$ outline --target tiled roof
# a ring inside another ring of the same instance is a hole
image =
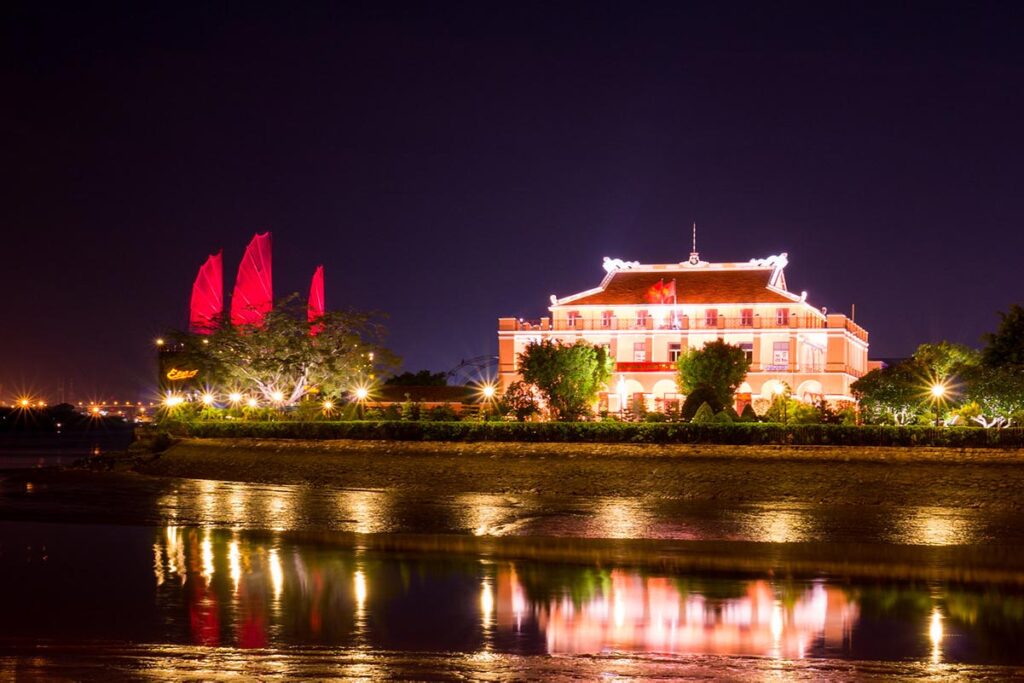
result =
[[[747,303],[793,303],[793,299],[767,287],[773,271],[770,267],[754,269],[691,269],[644,271],[619,270],[614,273],[604,289],[565,303],[565,305],[605,305],[650,303],[647,292],[661,280],[668,284],[675,280],[677,301],[682,304]]]

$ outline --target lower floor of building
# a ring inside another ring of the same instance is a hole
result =
[[[735,397],[735,409],[739,412],[750,403],[758,413],[763,412],[781,393],[807,403],[817,403],[823,400],[836,408],[855,402],[849,387],[858,377],[844,372],[750,372],[738,388]],[[666,411],[685,399],[685,394],[678,388],[675,372],[615,372],[599,395],[598,410],[612,412],[635,411],[642,404],[647,411]],[[503,388],[518,378],[518,374],[508,373],[501,376]]]

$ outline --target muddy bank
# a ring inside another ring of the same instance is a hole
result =
[[[838,505],[936,505],[973,508],[995,506],[1016,509],[1024,506],[1024,455],[1021,451],[882,448],[622,445],[618,444],[535,444],[191,439],[179,442],[159,456],[134,464],[136,471],[151,475],[277,484],[305,484],[354,489],[397,489],[446,495],[462,493],[523,493],[566,496],[623,496],[728,502],[777,501]]]

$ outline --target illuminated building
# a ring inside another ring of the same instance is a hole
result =
[[[580,340],[606,347],[615,363],[614,372],[600,399],[600,406],[612,412],[626,409],[642,399],[652,411],[684,397],[677,388],[675,363],[681,354],[718,338],[743,348],[751,362],[749,373],[737,392],[737,409],[752,401],[756,409],[770,402],[783,386],[801,401],[853,402],[850,385],[869,370],[867,331],[845,315],[810,305],[806,292],[795,294],[788,289],[785,274],[787,254],[745,262],[711,263],[701,260],[695,246],[688,261],[665,264],[644,264],[604,258],[605,277],[597,287],[563,297],[551,296],[548,316],[532,321],[513,318],[499,318],[499,371],[503,388],[518,379],[518,356],[529,343],[547,339],[570,343]]]

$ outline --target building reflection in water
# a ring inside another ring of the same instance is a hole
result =
[[[841,590],[816,583],[784,599],[768,581],[746,581],[743,594],[735,597],[711,598],[699,593],[682,591],[674,580],[662,577],[645,577],[632,571],[612,570],[609,582],[592,596],[577,602],[566,595],[535,607],[534,612],[546,639],[548,652],[555,654],[576,654],[615,651],[670,653],[748,654],[790,658],[804,658],[813,642],[823,639],[826,647],[841,647],[849,640],[852,627],[858,616],[858,607]],[[515,587],[510,587],[508,593],[512,599],[507,608],[513,616],[522,607],[514,603]]]
[[[431,557],[377,555],[366,550],[285,544],[277,537],[250,536],[244,532],[169,526],[155,534],[153,568],[157,598],[165,623],[180,625],[194,644],[250,648],[296,644],[318,644],[353,648],[364,653],[377,649],[417,649],[485,654],[505,651],[558,654],[637,653],[751,655],[790,659],[850,652],[865,599],[876,620],[880,604],[916,605],[902,628],[917,633],[921,661],[944,662],[943,640],[949,615],[977,615],[988,603],[962,595],[955,604],[938,592],[930,595],[918,589],[857,589],[816,582],[721,579],[648,575],[636,570],[486,561],[458,556]],[[859,639],[873,637],[862,628]]]

